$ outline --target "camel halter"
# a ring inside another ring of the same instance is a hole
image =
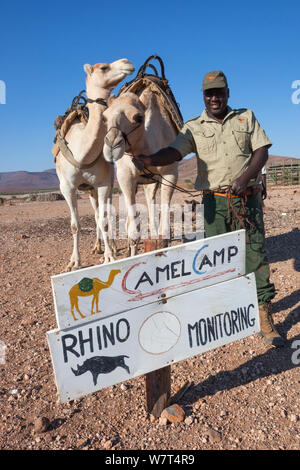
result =
[[[87,103],[95,103],[103,105],[107,107],[108,107],[108,106],[107,102],[103,99],[102,98],[98,98],[93,100],[89,98],[85,101],[87,101]]]
[[[107,135],[112,129],[117,129],[121,134],[126,143],[128,144],[129,148],[131,148],[131,145],[129,141],[128,136],[129,135],[139,128],[141,125],[142,124],[138,124],[136,127],[126,134],[125,132],[121,131],[121,129],[119,127],[115,126],[110,127],[105,137],[105,141],[108,143],[112,150],[113,150],[121,145],[119,143],[113,146],[111,144]],[[132,155],[132,152],[131,153]]]
[[[73,98],[71,106],[71,109],[76,109],[79,107],[85,107],[87,103],[95,103],[100,104],[106,107],[108,107],[108,106],[107,102],[103,99],[102,98],[98,98],[93,100],[82,95],[82,94],[86,92],[86,90],[82,90],[78,95]]]

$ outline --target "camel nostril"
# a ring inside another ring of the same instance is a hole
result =
[[[120,139],[117,143],[113,144],[112,143],[107,137],[106,135],[105,139],[105,143],[111,150],[111,151],[115,149],[116,148],[121,147],[123,143],[123,139]]]
[[[111,148],[112,146],[112,145],[110,141],[106,136],[104,140],[104,141],[107,146]]]
[[[122,146],[123,140],[121,140],[112,147],[115,148]]]

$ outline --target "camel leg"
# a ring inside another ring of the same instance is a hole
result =
[[[78,302],[78,296],[75,300],[75,307],[77,311],[81,317],[81,318],[85,318],[85,315],[82,314],[79,309]]]
[[[66,268],[67,271],[75,270],[80,268],[79,240],[79,234],[80,228],[78,211],[76,195],[76,188],[70,186],[64,182],[60,184],[60,190],[69,206],[71,218],[71,229],[73,236],[73,251],[71,256],[70,261]]]
[[[94,315],[95,313],[99,313],[102,311],[98,309],[99,292],[93,295],[92,304],[91,314]],[[95,309],[93,308],[96,307]]]
[[[161,185],[161,205],[160,224],[159,231],[160,237],[159,248],[163,248],[167,247],[170,243],[171,236],[170,229],[170,206],[172,197],[174,189],[168,185]],[[175,184],[177,183],[178,172],[174,170],[174,174],[170,174],[164,175],[169,182]]]
[[[113,221],[116,222],[116,219],[114,218],[115,214],[113,212],[112,198],[112,194],[110,194],[108,200],[107,211],[108,221],[109,231],[109,235],[110,245],[114,256],[117,256],[118,252],[117,246],[115,238],[116,234],[115,232],[115,228],[113,225]]]
[[[95,314],[94,309],[95,299],[96,301],[96,296],[94,293],[92,301],[91,313],[92,315]]]
[[[138,215],[136,209],[136,202],[135,197],[137,184],[136,181],[132,175],[125,175],[125,177],[120,174],[118,177],[119,184],[121,188],[122,192],[124,196],[127,213],[127,218],[126,225],[127,233],[130,249],[130,256],[133,256],[137,254],[137,246],[140,239],[140,235]]]
[[[103,252],[101,249],[101,240],[99,222],[99,212],[98,203],[97,192],[93,189],[90,193],[90,201],[94,211],[96,226],[96,240],[92,253],[102,254]]]
[[[158,183],[154,183],[152,184],[146,184],[143,186],[147,204],[149,220],[149,226],[150,238],[152,239],[156,239],[158,238],[157,215],[157,210],[155,202],[155,198],[157,191],[158,187]]]
[[[76,320],[77,322],[77,318],[75,317],[74,310],[75,302],[71,300],[71,313],[75,322]]]
[[[100,310],[99,309],[98,303],[99,301],[99,291],[96,296],[96,313],[100,313],[102,311]]]
[[[98,224],[100,228],[102,235],[104,243],[104,263],[114,261],[114,257],[110,246],[109,239],[109,232],[108,213],[107,209],[109,197],[109,195],[111,188],[104,186],[99,186],[98,189],[98,201],[99,209],[98,207],[99,213]]]

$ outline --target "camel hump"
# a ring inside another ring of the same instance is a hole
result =
[[[88,292],[92,290],[93,288],[93,279],[87,278],[83,278],[78,284],[79,289],[83,292]]]

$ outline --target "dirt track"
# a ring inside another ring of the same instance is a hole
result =
[[[145,411],[144,377],[137,378],[64,405],[58,403],[50,355],[46,340],[46,332],[56,327],[50,277],[64,271],[72,249],[72,239],[69,224],[69,212],[65,201],[5,204],[0,207],[1,270],[0,339],[7,346],[5,363],[0,365],[0,449],[7,449],[221,449],[300,449],[300,376],[299,367],[292,362],[293,342],[300,339],[300,187],[270,189],[265,208],[265,221],[272,280],[276,286],[278,293],[273,303],[274,320],[279,330],[288,340],[286,348],[278,350],[268,346],[256,335],[222,347],[172,366],[172,393],[176,391],[187,381],[193,381],[193,385],[178,403],[184,408],[187,418],[184,423],[161,426],[158,421],[151,422]],[[91,255],[94,239],[94,218],[87,199],[81,199],[79,204],[82,221],[81,249],[83,266],[98,264],[100,255]],[[47,417],[50,421],[49,430],[40,433],[34,430],[40,417]]]

